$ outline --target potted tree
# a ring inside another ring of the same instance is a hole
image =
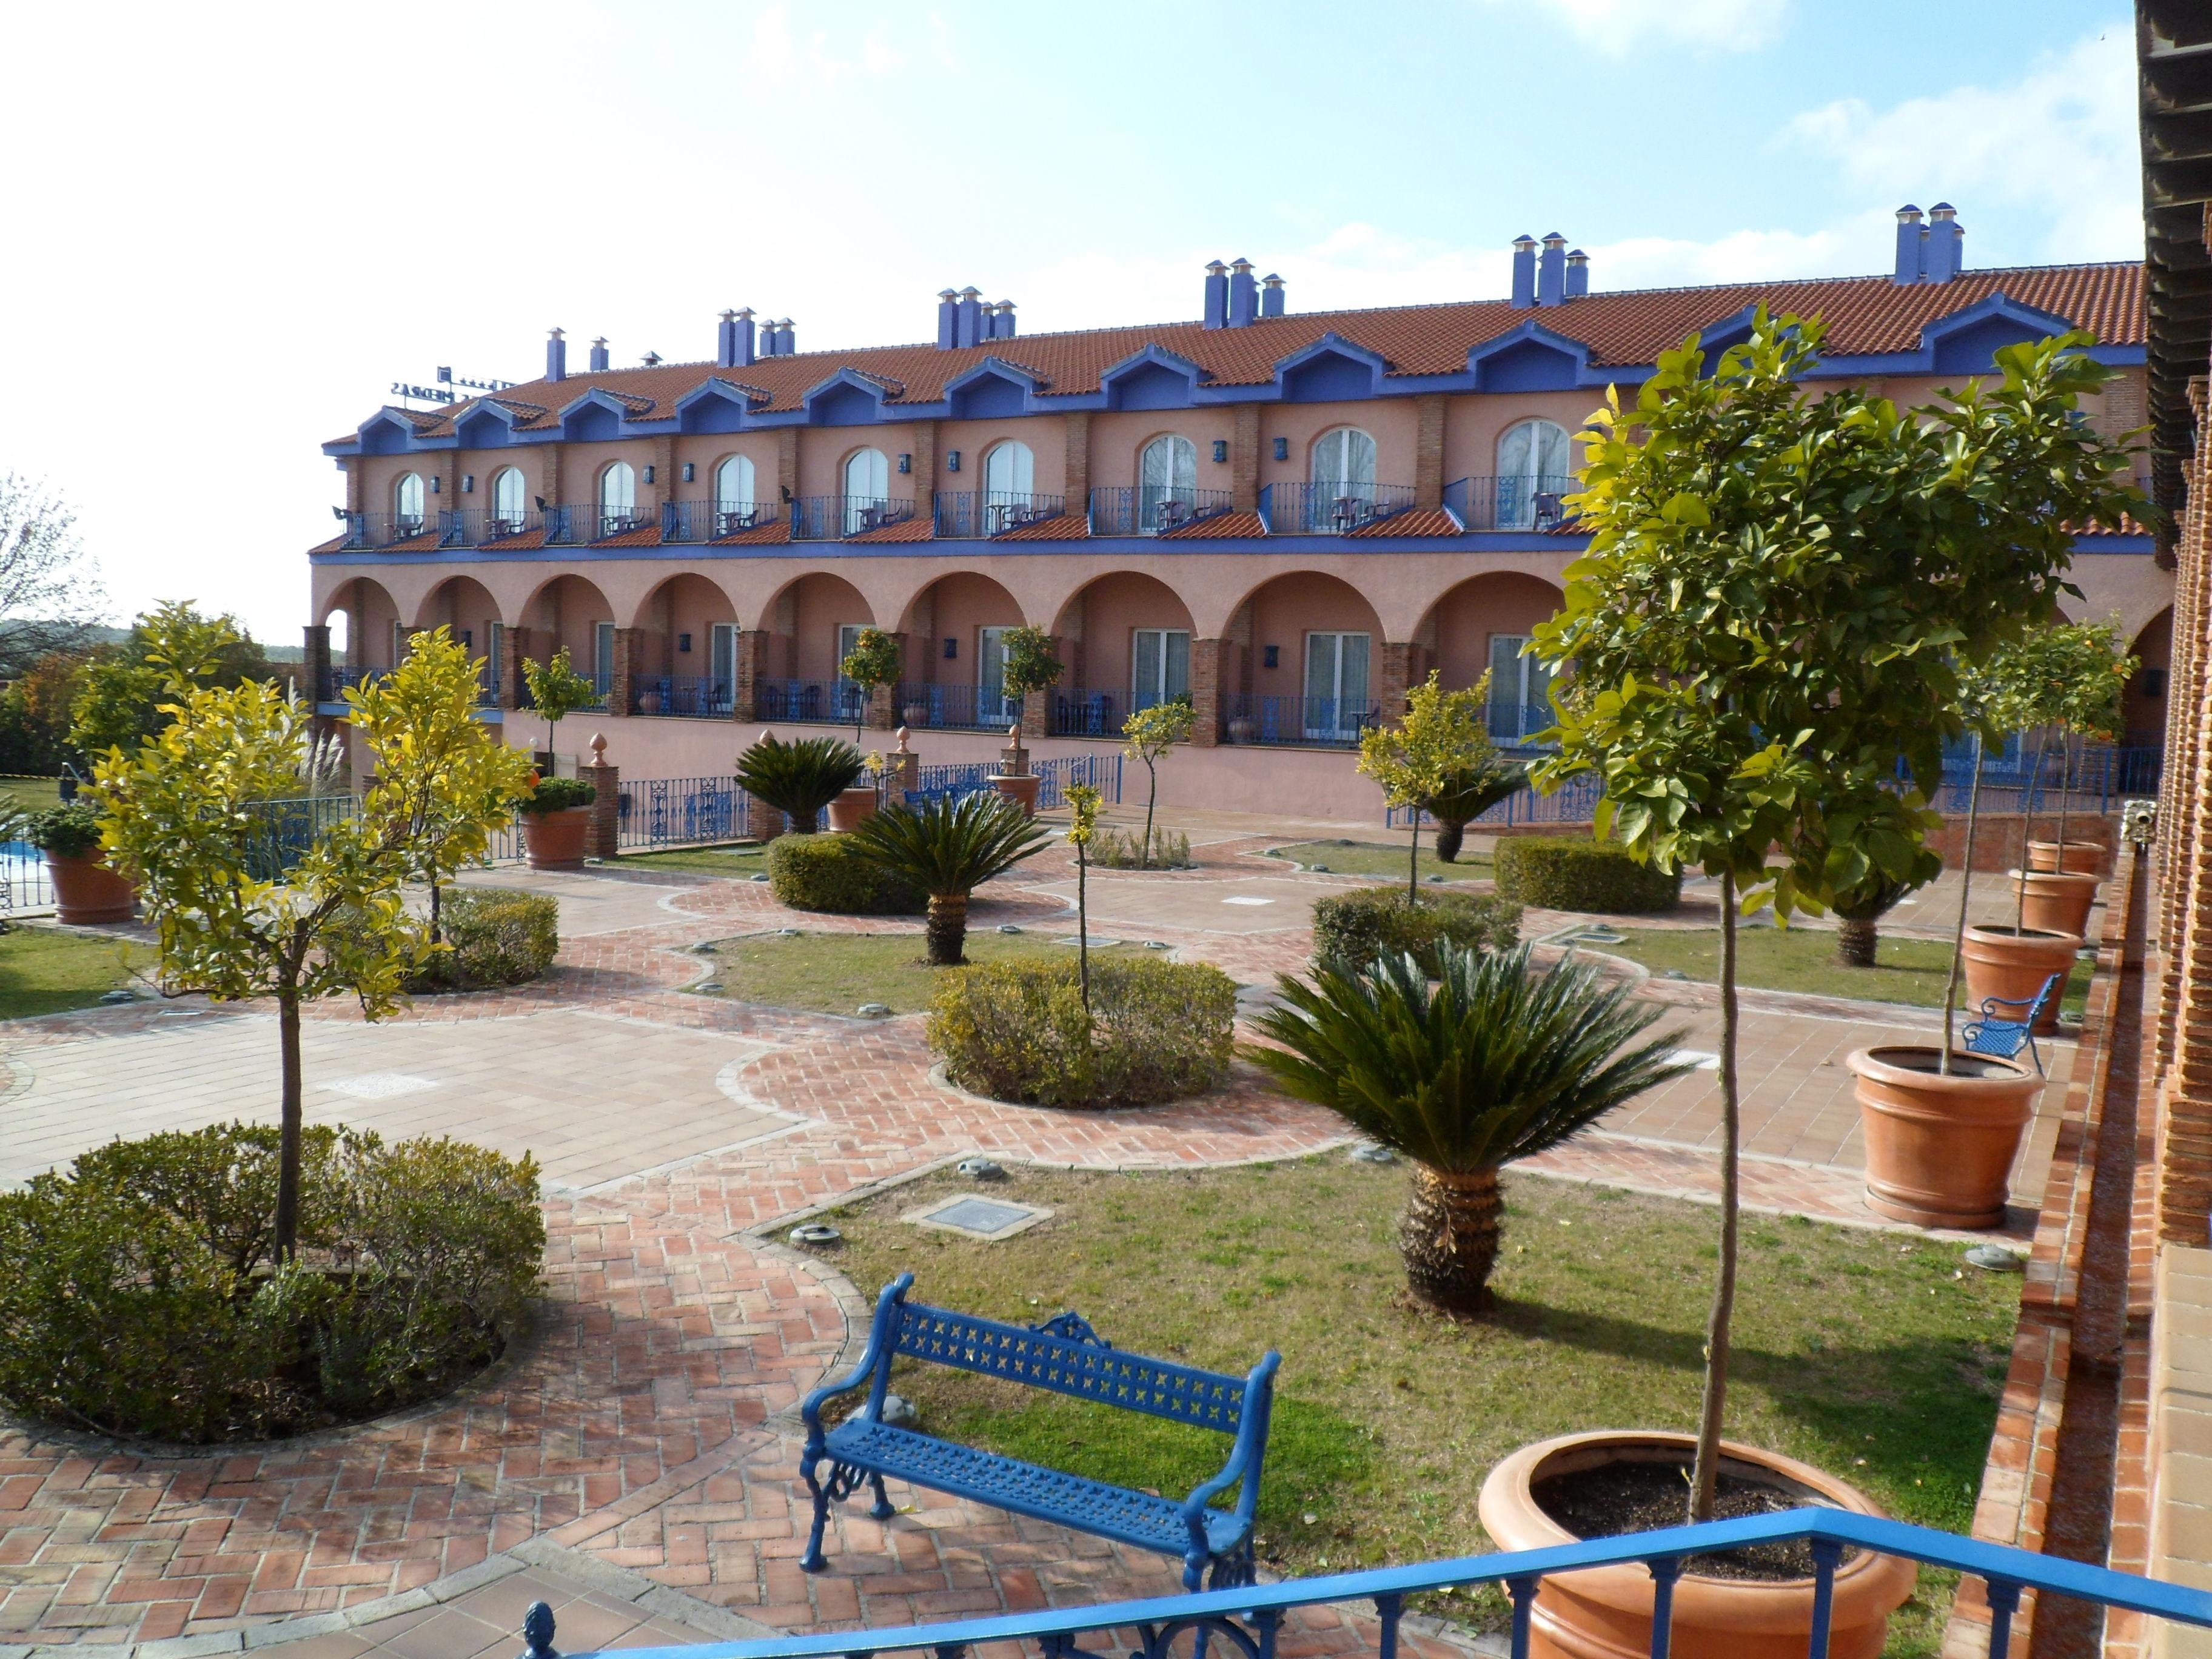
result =
[[[100,847],[101,834],[99,815],[89,800],[82,799],[27,814],[23,827],[24,838],[40,851],[55,896],[58,920],[68,926],[126,922],[133,919],[135,894],[132,881],[112,867]]]
[[[787,743],[767,731],[739,757],[734,779],[739,787],[767,806],[782,814],[791,832],[813,834],[821,811],[853,789],[866,765],[857,747],[835,737],[810,738]]]
[[[1019,718],[1024,727],[1034,724],[1042,730],[1042,724],[1027,720],[1027,702],[1035,694],[1049,690],[1059,682],[1065,672],[1064,665],[1053,653],[1051,636],[1037,627],[1024,625],[1006,629],[1001,637],[1003,670],[1002,690],[1012,714],[1015,704],[1020,704]]]
[[[901,671],[902,653],[898,641],[892,635],[873,627],[863,627],[856,635],[854,647],[838,665],[841,676],[858,689],[860,694],[854,704],[856,746],[866,716],[878,690],[896,684]]]
[[[1141,762],[1147,768],[1148,792],[1143,842],[1139,854],[1139,868],[1150,868],[1154,849],[1154,831],[1158,786],[1157,764],[1175,744],[1188,739],[1194,722],[1194,708],[1187,696],[1178,696],[1131,713],[1123,723],[1124,757]]]
[[[2060,787],[2055,842],[2026,839],[2022,867],[2012,873],[2021,896],[2018,925],[2083,935],[2110,851],[2101,842],[2069,842],[2068,835],[2076,738],[2116,743],[2120,736],[2125,684],[2141,664],[2125,652],[2118,629],[2110,623],[2079,623],[2051,629],[2039,643],[2045,720],[2059,731],[2061,745]]]
[[[527,791],[516,801],[529,867],[535,871],[573,871],[583,868],[597,787],[588,780],[544,778],[532,774]]]
[[[1393,726],[1371,726],[1362,735],[1358,769],[1381,783],[1390,805],[1408,811],[1411,819],[1407,903],[1419,901],[1419,832],[1423,812],[1437,822],[1437,852],[1442,862],[1456,862],[1466,824],[1524,785],[1526,769],[1498,757],[1483,716],[1490,677],[1486,672],[1474,688],[1446,693],[1435,671],[1408,695],[1407,711]]]
[[[597,706],[600,694],[594,681],[574,672],[568,650],[564,645],[544,665],[526,658],[521,667],[533,707],[546,724],[545,748],[539,758],[540,771],[550,771],[555,764],[555,744],[558,722],[568,714]]]
[[[910,886],[927,893],[926,930],[927,961],[936,967],[963,964],[967,912],[971,890],[1043,848],[1050,836],[1013,802],[994,793],[975,792],[956,799],[941,795],[916,808],[896,804],[867,818],[852,833],[854,848]]]
[[[1686,1519],[1711,1517],[1726,1468],[1740,1504],[1790,1508],[1808,1489],[1799,1465],[1723,1441],[1737,1261],[1740,1097],[1737,922],[1740,909],[1818,909],[1870,878],[1917,884],[1935,872],[1925,798],[1940,779],[1943,739],[1961,731],[1959,670],[2054,612],[2072,542],[2065,524],[2113,521],[2135,499],[2111,479],[2126,457],[2073,416],[2075,397],[2106,376],[2078,351],[2085,336],[2002,349],[2002,386],[1971,386],[1948,404],[1908,411],[1858,390],[1807,390],[1824,330],[1819,319],[1772,318],[1763,308],[1711,371],[1695,337],[1662,357],[1628,414],[1612,396],[1594,416],[1577,507],[1592,540],[1574,567],[1563,613],[1536,629],[1536,652],[1555,668],[1559,750],[1532,769],[1540,787],[1588,772],[1603,782],[1596,829],[1664,870],[1700,866],[1721,888],[1720,1237],[1697,1435],[1624,1434],[1576,1449],[1578,1479],[1632,1485],[1655,1459],[1686,1474]],[[1787,1569],[1769,1583],[1686,1573],[1674,1599],[1675,1653],[1741,1653],[1778,1620],[1801,1646],[1814,1619],[1814,1580]],[[1589,1576],[1540,1591],[1534,1617],[1551,1650],[1600,1651],[1650,1631],[1652,1586]],[[1502,1548],[1559,1540],[1530,1473],[1554,1454],[1536,1447],[1486,1481],[1481,1516]],[[1885,1617],[1911,1590],[1911,1573],[1865,1555],[1837,1575],[1868,1599],[1837,1618],[1833,1652],[1878,1653]],[[1866,1504],[1823,1477],[1826,1500]]]

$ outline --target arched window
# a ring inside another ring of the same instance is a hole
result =
[[[524,477],[519,468],[507,467],[499,471],[492,482],[494,533],[506,535],[516,534],[523,528],[526,496]]]
[[[423,522],[424,487],[421,475],[410,472],[400,476],[395,484],[393,493],[394,535],[410,534],[421,528]]]
[[[1370,434],[1352,427],[1325,433],[1315,444],[1311,458],[1311,487],[1307,526],[1313,530],[1331,529],[1342,534],[1370,520],[1375,514],[1376,444]]]
[[[600,535],[608,536],[622,532],[635,526],[635,471],[627,462],[616,461],[609,465],[600,473],[599,499]]]
[[[887,459],[882,451],[866,447],[850,457],[845,465],[844,534],[852,535],[876,527],[883,520],[887,499],[889,471]]]
[[[1552,422],[1540,419],[1522,422],[1504,432],[1498,443],[1497,476],[1497,525],[1499,529],[1526,529],[1558,524],[1562,515],[1560,500],[1572,487],[1569,435],[1564,428]]]
[[[983,475],[987,528],[993,534],[1018,521],[1015,514],[1026,515],[1030,508],[1034,479],[1034,456],[1027,444],[1010,440],[993,447],[985,456]]]
[[[714,474],[714,505],[717,534],[727,534],[753,527],[755,510],[755,470],[752,461],[742,455],[733,455],[721,461]]]
[[[1147,533],[1173,527],[1187,520],[1195,501],[1196,448],[1190,440],[1177,434],[1164,434],[1150,441],[1141,453],[1138,527]]]

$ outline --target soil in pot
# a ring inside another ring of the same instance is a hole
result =
[[[1686,1522],[1690,1462],[1637,1462],[1607,1464],[1562,1473],[1532,1482],[1532,1493],[1539,1507],[1555,1522],[1585,1540],[1677,1526]],[[1797,1540],[1687,1558],[1687,1570],[1715,1577],[1755,1582],[1778,1582],[1810,1577],[1816,1567],[1808,1542]],[[1724,1469],[1717,1478],[1714,1519],[1728,1520],[1772,1514],[1804,1505],[1803,1493],[1735,1471]],[[1858,1553],[1851,1548],[1843,1559],[1848,1561]]]

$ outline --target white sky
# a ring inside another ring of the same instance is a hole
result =
[[[1591,252],[1596,289],[1884,270],[1899,204],[1956,203],[1972,265],[2140,257],[2129,10],[2102,0],[2011,0],[2004,8],[1876,0],[1378,0],[1377,3],[1029,5],[580,3],[0,8],[0,172],[12,231],[0,252],[0,468],[46,477],[70,497],[121,618],[172,596],[238,612],[261,638],[296,643],[307,597],[304,548],[328,536],[342,481],[317,447],[444,362],[467,374],[532,379],[548,326],[611,337],[616,363],[711,356],[715,313],[734,304],[795,319],[800,349],[929,337],[936,289],[969,283],[1018,302],[1023,332],[1196,315],[1203,262],[1245,255],[1286,276],[1292,310],[1502,295],[1510,237],[1559,229]]]

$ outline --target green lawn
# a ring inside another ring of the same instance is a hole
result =
[[[1739,931],[1739,972],[1742,984],[1760,988],[1941,1007],[1951,955],[1948,941],[1882,935],[1875,969],[1848,967],[1838,962],[1832,929],[1749,927]],[[1618,930],[1626,933],[1626,942],[1590,947],[1631,958],[1658,974],[1674,968],[1692,980],[1715,981],[1718,977],[1719,930]],[[2067,984],[2063,1012],[2070,1018],[2080,1016],[2094,969],[2093,961],[2076,960]]]
[[[1269,849],[1267,856],[1291,860],[1310,868],[1317,863],[1328,866],[1328,872],[1405,881],[1408,862],[1407,849],[1389,845],[1345,841],[1321,841]],[[1431,832],[1424,834],[1419,856],[1419,873],[1425,884],[1431,874],[1441,876],[1446,883],[1489,878],[1493,873],[1490,854],[1465,851],[1456,863],[1447,864],[1434,857]]]
[[[151,952],[135,942],[19,923],[0,936],[0,1019],[10,1019],[93,1006],[104,993],[127,983],[131,966],[150,966]]]
[[[624,853],[617,862],[621,868],[661,869],[698,872],[743,879],[766,872],[766,844],[748,843],[741,845],[683,848],[650,853]]]
[[[0,776],[0,796],[11,796],[18,805],[29,810],[39,810],[58,803],[58,778],[24,776]]]
[[[714,947],[716,994],[746,1002],[850,1015],[863,1003],[880,1002],[899,1014],[923,1012],[946,970],[930,967],[924,959],[923,936],[918,932],[893,934],[801,933],[796,936],[755,935],[720,941]],[[1027,958],[1073,959],[1075,947],[1044,934],[1002,935],[988,928],[968,933],[964,954],[971,964]],[[1092,951],[1093,960],[1142,952],[1141,946],[1120,945]]]
[[[900,1223],[898,1214],[972,1185],[947,1172],[836,1213],[847,1240],[836,1260],[865,1293],[911,1269],[917,1299],[1027,1323],[1072,1307],[1118,1346],[1241,1375],[1270,1346],[1284,1355],[1258,1528],[1265,1560],[1291,1575],[1443,1557],[1486,1547],[1474,1510],[1482,1475],[1510,1449],[1553,1434],[1601,1426],[1695,1427],[1717,1215],[1711,1207],[1531,1177],[1508,1176],[1506,1232],[1492,1317],[1463,1324],[1419,1310],[1407,1300],[1395,1236],[1407,1184],[1404,1167],[1353,1164],[1340,1153],[1295,1163],[1187,1174],[1105,1175],[1017,1169],[989,1192],[1052,1207],[1054,1219],[1012,1239],[987,1244]],[[2020,1279],[1964,1267],[1960,1245],[1790,1219],[1746,1217],[1728,1432],[1846,1476],[1902,1518],[1960,1531],[1969,1526],[2016,1322]],[[932,1432],[1118,1484],[1180,1493],[1217,1468],[1226,1446],[1214,1436],[966,1374],[901,1362],[895,1387],[919,1404]],[[1923,1574],[1925,1604],[1899,1616],[1899,1651],[1933,1651],[1950,1588]],[[1503,1603],[1470,1609],[1489,1624]]]

